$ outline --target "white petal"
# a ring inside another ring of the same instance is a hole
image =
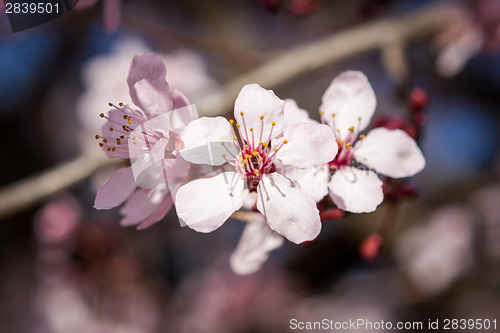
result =
[[[258,214],[255,219],[248,222],[244,230],[237,247],[230,257],[230,264],[233,271],[238,274],[243,275],[251,274],[257,271],[267,259],[269,256],[269,252],[279,247],[283,244],[284,238],[270,229],[265,221],[265,219],[262,215]]]
[[[285,99],[284,118],[283,122],[284,126],[284,129],[296,123],[304,122],[318,124],[316,120],[310,118],[310,116],[308,112],[298,106],[295,100],[291,99]]]
[[[272,90],[267,90],[261,87],[257,84],[248,84],[242,88],[235,102],[234,115],[237,123],[241,125],[241,128],[245,141],[248,136],[248,141],[252,141],[252,134],[249,129],[253,127],[254,131],[255,140],[257,143],[262,136],[262,141],[266,141],[269,137],[272,128],[272,137],[278,136],[283,131],[284,101],[277,97]],[[243,119],[247,130],[245,134]],[[243,111],[244,117],[240,116]],[[271,124],[275,122],[274,128]],[[263,121],[259,118],[263,116]]]
[[[283,174],[290,178],[296,180],[299,184],[304,192],[308,194],[311,198],[317,202],[321,201],[328,193],[329,189],[328,188],[329,184],[330,172],[329,166],[325,164],[325,165],[315,167],[311,167],[306,169],[300,169],[292,167],[283,167]]]
[[[373,90],[367,78],[362,72],[356,71],[347,71],[342,73],[334,79],[322,97],[322,103],[320,110],[324,112],[324,116],[325,120],[334,130],[338,129],[340,132],[340,137],[345,138],[349,132],[349,128],[353,126],[359,131],[364,130],[369,124],[376,107],[376,98]],[[334,118],[331,114],[335,114]]]
[[[330,182],[330,194],[334,202],[340,209],[355,213],[373,212],[383,200],[382,182],[374,172],[370,170],[362,170],[351,166],[341,167],[341,168],[334,173]]]
[[[180,187],[176,195],[175,202],[177,213],[180,219],[184,222],[191,228],[197,231],[207,233],[215,230],[221,226],[231,215],[235,211],[241,207],[243,202],[244,180],[240,175],[233,172],[225,172],[211,178],[195,180]]]
[[[283,138],[288,142],[281,147],[276,156],[283,164],[293,166],[299,168],[307,168],[313,166],[321,165],[329,162],[333,160],[338,150],[338,146],[334,135],[331,129],[326,125],[306,123],[297,123],[285,129]],[[275,144],[276,139],[272,143]]]
[[[414,139],[410,137],[407,133],[400,129],[390,130],[383,128],[375,128],[369,132],[364,140],[359,140],[355,146],[355,151],[354,158],[358,161],[380,173],[395,178],[400,178],[412,176],[421,171],[425,166],[426,162],[422,153]]]
[[[137,159],[131,165],[136,182],[141,188],[152,189],[162,182],[166,184],[166,179],[163,170],[163,164],[165,152],[165,147],[168,143],[168,139],[161,139],[147,152],[149,153],[139,155]]]
[[[292,242],[297,244],[315,239],[318,235],[321,229],[321,223],[318,210],[315,201],[311,198],[303,191],[298,183],[294,183],[281,174],[273,173],[268,175],[264,175],[258,186],[258,194],[257,209],[266,216],[267,222],[271,229],[282,235]]]
[[[206,117],[194,120],[181,132],[181,139],[184,143],[184,147],[180,152],[181,156],[189,162],[197,164],[205,164],[218,166],[223,164],[228,160],[233,160],[237,153],[237,148],[233,141],[233,132],[230,124],[225,118],[221,117],[210,118]],[[226,155],[225,159],[222,155]],[[223,141],[224,145],[221,144]]]

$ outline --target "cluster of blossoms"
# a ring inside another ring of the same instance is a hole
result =
[[[222,117],[204,117],[192,120],[192,112],[178,112],[178,108],[186,108],[190,104],[182,94],[168,88],[165,65],[154,55],[148,54],[134,57],[128,80],[132,101],[139,109],[120,104],[103,117],[107,119],[99,144],[108,156],[125,158],[133,160],[132,166],[120,170],[98,191],[95,208],[108,209],[128,201],[121,210],[124,225],[138,224],[141,229],[163,218],[174,202],[179,220],[194,230],[205,233],[217,230],[234,212],[244,208],[260,213],[249,222],[238,247],[231,258],[231,264],[236,273],[247,274],[258,269],[270,251],[284,243],[282,236],[297,244],[316,239],[321,230],[321,219],[317,204],[329,195],[334,204],[341,210],[357,213],[374,211],[383,200],[382,182],[377,173],[396,178],[413,176],[424,168],[425,160],[415,141],[402,130],[374,129],[366,135],[360,134],[369,124],[376,107],[375,95],[366,77],[361,72],[347,71],[336,78],[324,94],[320,110],[321,124],[314,120],[292,100],[281,100],[271,91],[254,84],[244,85],[235,102],[234,119],[228,120]],[[210,166],[213,172],[197,175],[195,165]]]

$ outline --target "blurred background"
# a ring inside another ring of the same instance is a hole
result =
[[[289,332],[292,318],[300,321],[351,320],[427,322],[432,320],[481,318],[500,321],[500,121],[500,0],[445,1],[403,0],[251,0],[194,1],[81,0],[76,9],[48,23],[13,34],[3,8],[0,14],[0,121],[4,128],[0,133],[1,166],[0,171],[0,332]],[[126,79],[132,56],[153,51],[165,59],[168,83],[187,94],[202,115],[229,115],[235,96],[244,84],[255,82],[275,91],[280,98],[293,98],[317,120],[322,95],[334,77],[348,69],[362,70],[368,77],[379,99],[373,125],[408,129],[417,138],[427,161],[426,170],[388,191],[385,202],[372,214],[347,214],[342,218],[323,221],[323,232],[316,241],[304,247],[287,242],[273,253],[259,272],[246,276],[235,275],[229,267],[229,258],[237,244],[245,223],[233,219],[215,232],[204,235],[179,226],[174,210],[162,221],[143,231],[120,227],[118,209],[97,212],[92,206],[96,191],[115,169],[95,143],[108,102],[128,102]],[[29,181],[55,170],[48,182]],[[373,233],[384,236],[381,248],[373,244]],[[291,55],[296,56],[296,62],[281,61]]]

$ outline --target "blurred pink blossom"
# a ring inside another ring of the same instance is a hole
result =
[[[451,286],[459,277],[471,267],[474,261],[473,243],[474,239],[473,226],[473,217],[470,210],[459,205],[449,205],[437,209],[432,214],[427,222],[408,229],[398,238],[396,246],[396,256],[402,268],[415,288],[426,296],[432,296],[441,293]]]

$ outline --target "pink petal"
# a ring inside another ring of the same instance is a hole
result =
[[[173,199],[171,194],[168,194],[165,198],[156,209],[151,216],[141,223],[137,228],[138,230],[142,230],[147,228],[149,227],[155,223],[163,219],[173,205]]]
[[[398,129],[394,130],[389,130],[385,128],[375,128],[368,133],[364,140],[359,140],[355,146],[355,151],[354,158],[358,161],[380,173],[395,178],[400,178],[412,176],[421,171],[425,166],[426,162],[424,157],[415,140],[402,130]]]
[[[93,208],[100,209],[109,209],[118,206],[132,196],[136,188],[136,185],[131,167],[122,168],[115,172],[108,181],[98,190]]]
[[[306,123],[297,123],[285,129],[283,138],[288,142],[281,147],[276,156],[283,164],[293,166],[299,168],[305,168],[324,164],[333,160],[338,150],[336,139],[331,129],[326,125]],[[275,144],[276,139],[272,143]]]
[[[251,274],[257,271],[267,259],[271,251],[282,246],[284,240],[283,237],[271,230],[268,226],[263,216],[259,214],[254,220],[248,222],[244,230],[237,247],[230,257],[230,264],[233,271],[238,274],[243,275]]]
[[[363,170],[350,166],[345,166],[336,171],[333,175],[330,182],[330,194],[334,202],[340,209],[355,213],[373,212],[383,200],[382,182],[374,172],[370,170]]]
[[[213,165],[218,166],[234,159],[238,150],[233,140],[234,135],[230,124],[225,118],[221,117],[210,118],[206,117],[194,120],[187,126],[184,129],[181,134],[181,139],[184,143],[184,147],[180,152],[182,157],[191,163]]]
[[[376,98],[373,90],[367,78],[362,72],[356,71],[347,71],[342,73],[334,79],[322,97],[322,103],[320,110],[324,112],[324,117],[329,126],[336,130],[338,129],[340,133],[340,138],[345,138],[349,132],[349,128],[353,126],[359,131],[364,130],[369,124],[376,107]],[[331,114],[335,114],[334,118]]]
[[[163,164],[165,160],[165,147],[168,142],[166,139],[160,139],[147,153],[139,156],[132,164],[132,168],[135,180],[137,185],[143,188],[152,189],[156,187],[161,183],[166,184],[167,180],[163,170]]]
[[[120,214],[124,216],[119,223],[123,226],[127,226],[136,225],[142,222],[148,218],[156,210],[160,203],[161,202],[153,202],[151,198],[145,193],[147,192],[139,188],[134,194],[125,204],[120,210]]]
[[[252,135],[249,129],[253,127],[256,139],[258,143],[260,135],[265,142],[269,137],[272,127],[272,137],[278,136],[283,131],[284,115],[284,101],[277,97],[273,91],[264,89],[257,84],[248,84],[242,88],[235,102],[234,115],[237,123],[241,125],[241,129],[244,134],[244,139],[251,141]],[[246,126],[247,132],[244,131],[243,117]],[[244,117],[240,116],[243,111]],[[274,128],[271,124],[275,122]],[[263,121],[259,118],[263,116]]]
[[[291,99],[286,99],[285,102],[284,114],[284,118],[283,122],[284,124],[284,129],[296,123],[304,122],[318,124],[316,120],[310,118],[310,116],[308,112],[298,106],[295,100]]]
[[[121,0],[104,0],[104,16],[103,20],[105,29],[109,32],[115,31],[117,28],[120,22]]]
[[[240,175],[233,172],[225,172],[211,178],[195,180],[180,187],[176,195],[175,202],[177,213],[180,219],[184,222],[191,228],[199,232],[207,233],[215,230],[221,226],[231,215],[235,211],[241,207],[243,203],[244,180]]]
[[[173,102],[168,83],[165,81],[166,73],[166,67],[160,58],[153,54],[145,54],[134,57],[131,65],[127,82],[129,86],[130,95],[133,102],[143,110],[148,118],[152,118],[169,111],[173,110]]]
[[[297,183],[294,183],[281,174],[273,173],[272,174],[264,175],[258,186],[259,198],[257,202],[257,209],[266,216],[267,222],[271,229],[286,237],[288,240],[297,244],[315,239],[318,235],[321,229],[321,223],[318,210],[315,201],[306,194]]]

